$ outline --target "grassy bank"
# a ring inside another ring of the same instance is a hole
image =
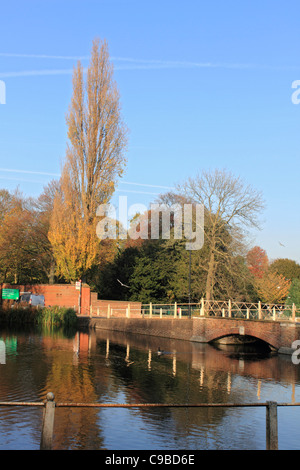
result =
[[[76,327],[77,323],[77,317],[75,312],[73,309],[69,308],[53,306],[54,307],[36,308],[22,308],[0,309],[0,323],[13,326],[19,326],[27,324],[46,325],[51,325],[61,327]]]

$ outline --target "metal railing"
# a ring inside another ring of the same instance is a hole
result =
[[[106,403],[56,403],[54,400],[54,393],[48,392],[45,402],[0,402],[0,406],[18,406],[43,407],[43,419],[40,446],[40,450],[51,450],[53,443],[55,409],[60,407],[71,408],[81,407],[92,408],[237,408],[266,407],[266,450],[278,450],[278,425],[277,408],[281,407],[300,406],[300,403],[279,403],[272,401],[268,401],[264,403],[243,403],[239,404],[229,403],[198,403],[194,404],[186,403],[181,404],[149,403],[128,403],[124,404]]]

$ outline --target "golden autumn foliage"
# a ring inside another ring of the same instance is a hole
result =
[[[122,174],[125,163],[124,152],[126,145],[126,135],[127,131],[121,118],[118,89],[113,79],[113,68],[109,58],[107,43],[94,40],[91,59],[87,72],[85,83],[83,69],[79,61],[73,76],[73,94],[67,118],[69,144],[67,148],[65,161],[62,172],[60,188],[55,199],[49,235],[57,265],[57,271],[69,281],[77,280],[90,269],[96,261],[100,248],[100,243],[96,233],[96,212],[99,205],[107,203],[114,192],[116,179]]]
[[[286,279],[284,276],[269,271],[264,274],[263,277],[255,279],[254,284],[261,300],[266,303],[274,304],[279,303],[284,303],[288,294],[291,285],[291,281]]]

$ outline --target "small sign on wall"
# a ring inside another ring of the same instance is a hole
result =
[[[3,289],[2,290],[2,299],[9,299],[18,300],[19,298],[19,290],[17,289],[9,289],[5,288]]]

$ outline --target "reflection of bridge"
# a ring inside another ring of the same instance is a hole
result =
[[[137,335],[127,335],[114,331],[98,330],[89,333],[91,339],[89,343],[92,351],[96,349],[97,345],[101,342],[106,345],[106,358],[109,358],[111,345],[117,344],[123,347],[124,360],[128,365],[134,364],[135,358],[130,351],[137,350],[144,352],[138,359],[144,363],[145,370],[149,370],[157,365],[157,352],[159,347],[167,353],[163,355],[164,363],[168,365],[173,376],[177,375],[177,362],[191,364],[192,369],[199,372],[198,378],[199,387],[210,385],[215,378],[215,373],[222,373],[225,378],[227,374],[227,394],[231,393],[232,382],[235,376],[253,376],[253,383],[256,390],[256,395],[260,399],[261,390],[265,390],[263,385],[268,384],[270,380],[281,381],[291,386],[291,401],[295,404],[295,385],[298,381],[298,370],[287,356],[280,356],[272,354],[262,355],[258,361],[255,354],[234,353],[231,348],[219,349],[207,344],[201,344],[196,342],[178,341],[174,339],[154,337],[148,337]]]

